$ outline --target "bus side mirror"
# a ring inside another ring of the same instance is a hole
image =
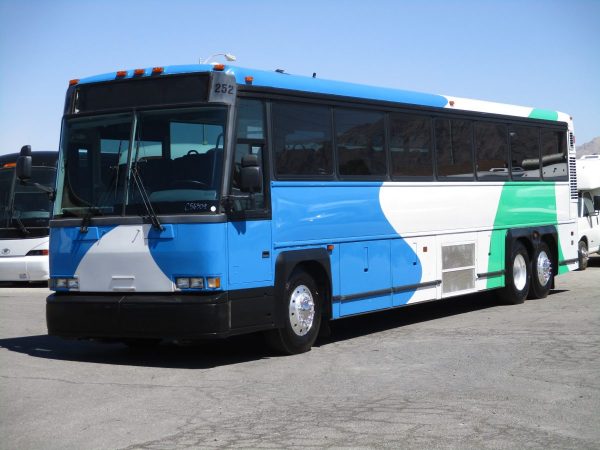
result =
[[[26,145],[21,148],[20,154],[17,160],[16,165],[16,174],[20,181],[28,181],[31,177],[32,166],[31,147],[28,145]]]
[[[262,187],[262,177],[257,155],[249,154],[242,157],[241,165],[240,190],[243,192],[247,192],[251,193],[256,192],[260,192]]]

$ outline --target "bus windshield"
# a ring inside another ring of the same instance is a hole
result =
[[[24,185],[16,181],[14,168],[2,168],[0,172],[0,227],[4,229],[16,229],[28,234],[30,228],[47,228],[50,214],[50,201],[47,193],[40,190],[32,185]],[[31,182],[40,184],[50,187],[54,184],[55,169],[51,167],[32,167],[32,173]]]
[[[67,119],[63,141],[64,176],[61,183],[62,193],[57,199],[55,210],[56,215],[76,216],[115,215],[145,215],[144,198],[149,200],[157,214],[213,213],[217,210],[221,190],[224,140],[227,115],[227,107],[208,106],[199,108],[139,112]]]

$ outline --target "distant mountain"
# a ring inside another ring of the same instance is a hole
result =
[[[584,155],[595,154],[600,154],[600,136],[595,138],[588,142],[578,146],[576,146],[576,152],[578,158]]]

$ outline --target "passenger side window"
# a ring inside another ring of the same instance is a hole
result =
[[[544,180],[557,181],[564,181],[568,180],[567,154],[566,136],[565,132],[550,130],[542,130],[541,137],[541,149],[542,173]]]
[[[279,176],[299,178],[306,177],[328,177],[333,174],[332,155],[332,147],[331,112],[329,107],[306,104],[282,103],[273,103],[272,107],[273,123],[273,147],[275,155],[275,172]]]
[[[581,196],[580,199],[582,201],[583,205],[583,217],[587,217],[593,214],[594,212],[594,207],[592,198],[590,193],[586,192],[585,192],[582,198]]]
[[[521,126],[512,125],[509,130],[511,159],[512,166],[511,171],[512,179],[518,181],[524,181],[539,180],[540,176],[540,166],[539,129],[535,127]]]
[[[431,118],[402,114],[391,113],[390,116],[390,141],[391,163],[391,175],[393,179],[408,177],[415,178],[432,179],[433,175],[433,170],[431,146]]]
[[[475,149],[477,165],[477,178],[484,181],[496,179],[502,179],[507,180],[509,175],[508,162],[508,154],[507,125],[488,122],[477,122],[475,125]]]
[[[435,131],[438,178],[448,181],[461,181],[473,179],[472,127],[471,121],[456,119],[436,119]]]
[[[367,176],[386,175],[387,171],[384,141],[384,113],[357,110],[335,109],[336,144],[339,173],[343,176]]]
[[[238,103],[236,133],[236,141],[231,180],[232,211],[261,210],[265,208],[265,198],[264,191],[266,184],[267,176],[265,168],[263,151],[265,147],[264,114],[264,104],[261,100],[245,99],[240,99]],[[263,175],[263,182],[260,191],[253,193],[250,197],[247,193],[242,193],[240,184],[241,180],[242,158],[247,155],[256,155]]]

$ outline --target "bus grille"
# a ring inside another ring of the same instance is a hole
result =
[[[578,196],[577,186],[576,165],[576,157],[569,157],[569,172],[571,199],[577,200]]]

